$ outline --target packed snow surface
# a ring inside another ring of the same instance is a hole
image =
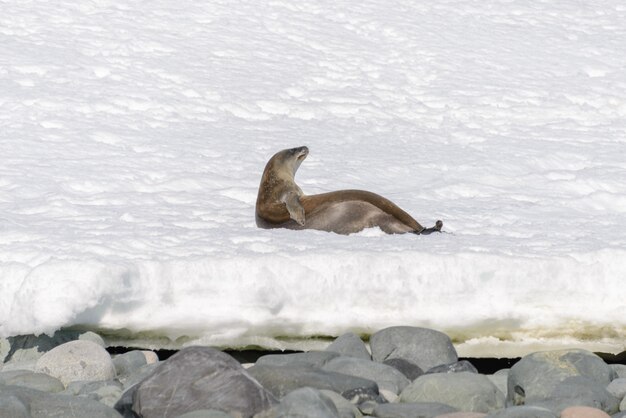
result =
[[[316,347],[320,338],[352,331],[365,335],[391,325],[427,326],[449,333],[466,352],[492,354],[507,345],[592,344],[606,351],[623,351],[626,335],[626,5],[622,0],[550,1],[467,0],[263,1],[39,1],[2,0],[0,17],[0,336],[51,332],[66,326],[101,331],[110,343],[172,348],[197,343],[227,346]],[[426,236],[385,234],[374,229],[348,236],[316,231],[265,230],[255,227],[254,208],[260,176],[268,159],[280,149],[308,145],[311,152],[295,178],[307,195],[348,188],[370,190],[391,199],[427,227],[442,218],[445,233]]]

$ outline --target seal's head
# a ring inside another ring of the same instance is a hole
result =
[[[282,150],[274,155],[269,161],[268,166],[276,167],[280,167],[282,172],[286,174],[290,174],[292,179],[293,178],[300,165],[308,155],[309,151],[307,146],[300,147]]]

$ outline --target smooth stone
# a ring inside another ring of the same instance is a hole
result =
[[[560,418],[610,418],[610,415],[598,409],[589,407],[581,406],[577,406],[564,409],[561,413]]]
[[[510,368],[504,368],[499,370],[492,374],[495,375],[504,375],[508,377],[508,376],[510,372]]]
[[[359,336],[353,333],[346,333],[337,338],[327,347],[325,351],[340,353],[340,355],[358,358],[366,360],[371,360],[371,356],[365,344]]]
[[[558,418],[558,415],[554,413],[549,409],[533,406],[513,406],[488,414],[486,418]]]
[[[212,348],[195,346],[183,349],[165,361],[160,363],[152,373],[137,385],[133,398],[132,411],[143,418],[162,417],[176,417],[185,413],[203,409],[217,409],[233,414],[240,414],[244,416],[252,416],[273,406],[276,402],[273,396],[267,391],[233,358],[227,354]]]
[[[129,376],[142,367],[148,364],[147,359],[143,351],[135,350],[122,354],[118,355],[112,358],[118,378],[124,376]]]
[[[203,410],[198,410],[186,413],[177,417],[178,418],[232,418],[232,416],[222,411],[205,409]]]
[[[428,370],[436,366],[452,363],[458,361],[457,353],[449,337],[441,332],[425,328],[402,326],[385,328],[373,334],[370,339],[370,347],[372,351],[372,358],[380,363],[392,358],[402,358],[415,364],[423,370]]]
[[[309,387],[321,390],[330,390],[340,394],[345,398],[356,403],[360,403],[366,400],[376,400],[380,398],[378,386],[375,382],[370,380],[334,372],[327,371],[300,364],[289,366],[274,366],[256,365],[248,369],[249,373],[277,398],[281,398],[290,392],[303,387]]]
[[[322,370],[330,371],[371,380],[377,383],[379,390],[387,390],[397,395],[407,386],[411,383],[403,374],[391,366],[387,366],[381,363],[377,363],[370,360],[365,360],[353,357],[349,357],[342,356],[333,359],[323,366]]]
[[[320,390],[321,394],[322,393],[331,400],[337,409],[339,414],[340,418],[362,418],[363,415],[359,409],[338,393],[328,390]]]
[[[70,383],[64,393],[67,394],[77,396],[86,396],[113,408],[114,406],[121,397],[123,392],[123,388],[122,384],[115,380],[110,381],[90,382],[74,382]]]
[[[511,405],[520,405],[526,403],[526,399],[546,399],[557,385],[568,377],[577,376],[589,377],[597,382],[599,386],[606,387],[615,375],[613,371],[600,357],[586,350],[556,350],[533,353],[525,356],[510,369],[508,380],[507,403]]]
[[[496,386],[485,376],[469,372],[461,372],[459,373],[445,374],[441,373],[424,375],[415,380],[400,395],[400,402],[435,402],[448,405],[462,411],[486,413],[503,408],[505,404],[505,397]]]
[[[143,350],[140,352],[142,352],[146,360],[146,364],[151,364],[158,363],[159,359],[157,353],[153,352],[155,351],[149,351]]]
[[[419,403],[406,403],[384,404],[379,404],[374,408],[372,416],[380,418],[433,418],[448,413],[456,412],[458,410],[448,405],[431,402],[421,402]]]
[[[37,371],[48,374],[59,379],[66,387],[70,382],[77,381],[91,381],[110,380],[115,378],[115,368],[108,352],[102,346],[90,341],[76,340],[57,346],[43,355],[37,362]]]
[[[7,418],[32,418],[26,406],[17,396],[10,394],[3,394],[0,389],[0,417]]]
[[[475,366],[466,360],[461,360],[453,363],[436,366],[426,371],[425,374],[442,373],[455,373],[464,372],[479,373]]]
[[[61,392],[65,388],[62,382],[58,379],[43,373],[38,373],[29,371],[18,370],[14,371],[0,372],[0,384],[24,387],[51,393]]]
[[[612,381],[607,387],[607,391],[622,400],[626,395],[626,378],[617,378]]]
[[[626,365],[620,364],[611,364],[610,366],[613,371],[615,374],[616,378],[626,378]]]
[[[607,391],[604,387],[600,386],[592,379],[580,376],[575,376],[566,379],[558,384],[550,394],[549,399],[571,399],[576,401],[578,405],[592,407],[600,409],[610,414],[619,412],[619,404],[620,400]]]
[[[413,381],[420,376],[424,374],[424,371],[420,367],[413,363],[405,359],[399,358],[390,358],[381,363],[395,368],[411,381]]]
[[[492,375],[486,375],[486,376],[500,391],[505,397],[506,398],[507,391],[508,377],[506,374],[494,374]]]
[[[434,418],[483,418],[487,416],[488,415],[484,413],[468,412],[452,412],[454,413],[449,413],[441,415],[439,415]]]
[[[84,398],[60,394],[52,394],[31,389],[14,386],[4,386],[0,395],[0,399],[12,396],[20,400],[30,413],[29,418],[69,417],[110,418],[120,418],[120,414],[115,410],[89,398]]]
[[[340,356],[339,353],[327,351],[309,351],[311,352],[284,354],[270,354],[259,357],[254,365],[265,366],[278,366],[301,365],[312,366],[310,367],[320,368],[333,359]]]
[[[291,392],[281,399],[281,402],[270,411],[269,418],[340,418],[339,413],[333,402],[320,391],[310,388],[301,388]]]
[[[56,332],[51,336],[44,334],[38,336],[32,335],[26,335],[10,337],[6,338],[10,347],[4,358],[4,363],[9,362],[26,363],[35,362],[45,353],[62,344],[72,341],[81,339],[91,341],[105,347],[103,339],[98,335],[90,331],[85,332],[61,330]]]

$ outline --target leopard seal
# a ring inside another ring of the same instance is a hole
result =
[[[406,212],[389,200],[372,192],[360,190],[343,190],[307,196],[295,182],[294,177],[301,164],[308,155],[310,150],[305,146],[283,150],[275,154],[268,162],[264,170],[259,188],[256,204],[256,222],[259,227],[264,228],[313,229],[345,234],[356,233],[366,228],[377,227],[389,234],[404,233],[427,234],[441,231],[443,223],[439,219],[432,228],[425,228]]]

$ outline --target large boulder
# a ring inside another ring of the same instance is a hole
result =
[[[512,405],[523,405],[530,399],[546,399],[559,383],[572,376],[583,376],[594,380],[599,386],[606,387],[614,377],[614,372],[600,357],[586,350],[558,350],[533,353],[524,357],[511,368],[508,378],[508,385],[507,402]]]
[[[343,356],[348,356],[366,360],[371,360],[371,356],[365,344],[358,335],[351,333],[346,333],[335,339],[326,349],[326,351],[335,352],[340,354]]]
[[[90,341],[80,340],[76,340],[58,346],[47,352],[36,362],[36,371],[58,378],[66,387],[70,382],[77,381],[89,381],[112,380],[116,375],[114,366],[109,354],[103,347],[96,343]]]
[[[1,350],[6,352],[2,362],[23,363],[35,362],[45,353],[62,344],[72,341],[78,340],[91,341],[103,347],[105,346],[104,342],[100,336],[90,331],[84,332],[65,330],[61,330],[56,332],[51,336],[45,334],[39,335],[24,335],[9,337],[6,340],[9,346],[8,350]]]
[[[268,392],[251,376],[243,368],[237,361],[227,354],[208,347],[190,347],[182,350],[157,366],[153,373],[137,385],[133,397],[132,411],[143,418],[164,417],[162,418],[175,417],[191,411],[203,409],[214,409],[248,417],[265,410],[276,404],[276,399]]]
[[[373,334],[370,339],[370,347],[372,351],[372,357],[375,361],[382,362],[388,359],[401,358],[409,361],[417,365],[423,370],[428,370],[436,366],[452,363],[458,361],[457,353],[449,337],[441,332],[424,328],[399,326],[384,329]]]
[[[450,374],[432,374],[424,375],[418,378],[401,392],[400,402],[435,402],[448,405],[462,411],[479,412],[486,413],[503,408],[505,404],[504,396],[496,386],[485,376],[469,372],[462,372]]]
[[[321,390],[330,390],[340,394],[345,398],[356,403],[362,402],[366,400],[378,400],[380,395],[378,386],[375,382],[370,380],[315,368],[304,365],[282,366],[273,366],[255,365],[247,371],[276,397],[281,398],[290,392],[303,387],[309,387]]]
[[[323,370],[336,372],[371,380],[377,383],[380,390],[386,390],[398,395],[410,382],[400,371],[390,366],[368,360],[361,359],[353,357],[346,357],[342,356],[333,359],[323,366]]]

